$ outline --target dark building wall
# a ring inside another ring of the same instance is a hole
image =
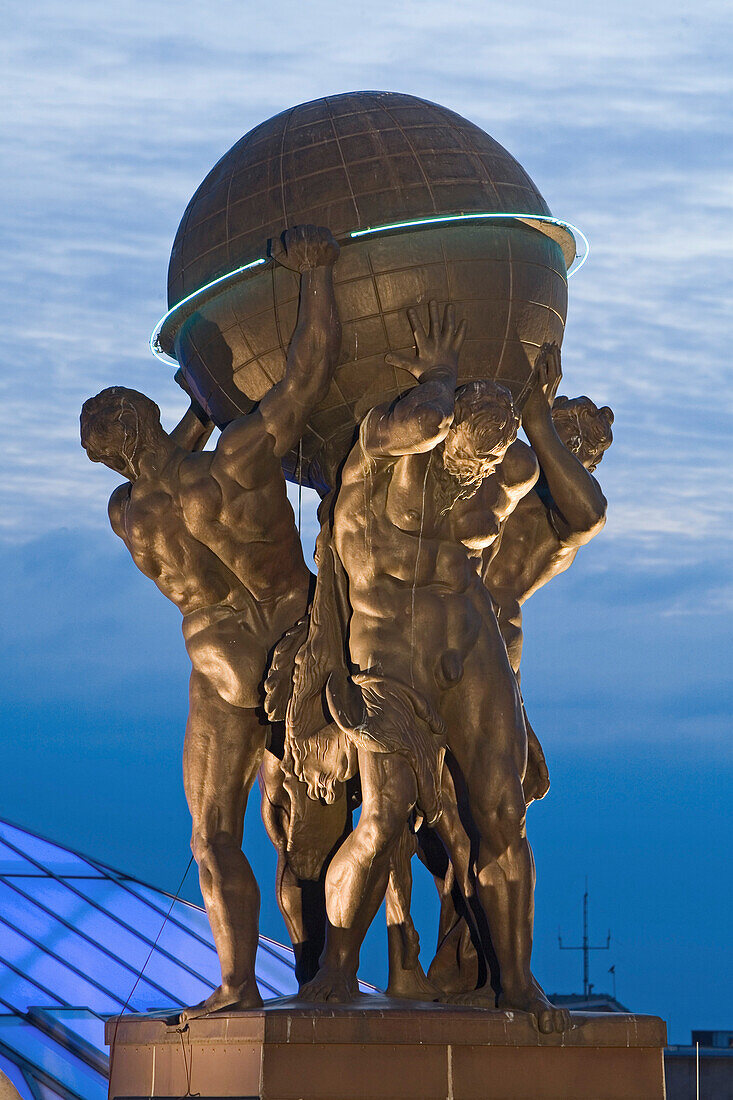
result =
[[[720,1052],[709,1049],[700,1049],[700,1100],[733,1100],[733,1052]],[[672,1049],[665,1050],[665,1075],[667,1100],[696,1100],[696,1056],[694,1048]]]

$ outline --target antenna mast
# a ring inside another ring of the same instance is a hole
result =
[[[589,952],[593,950],[606,950],[610,949],[611,934],[609,929],[606,943],[602,945],[590,945],[588,933],[588,881],[586,875],[585,884],[585,890],[583,898],[583,940],[582,945],[575,946],[569,945],[563,945],[560,931],[558,934],[559,950],[579,950],[583,952],[583,993],[586,999],[589,995],[591,986],[589,980]]]

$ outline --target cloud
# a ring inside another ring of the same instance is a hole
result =
[[[361,86],[402,88],[446,103],[484,125],[521,159],[559,214],[583,226],[593,242],[590,262],[573,283],[565,351],[566,387],[611,404],[616,412],[616,442],[601,471],[612,508],[606,537],[618,545],[636,543],[652,561],[671,550],[693,559],[712,539],[723,551],[733,525],[723,506],[727,348],[725,314],[730,293],[730,118],[725,104],[731,81],[724,43],[730,15],[724,4],[703,3],[691,19],[685,6],[616,2],[597,11],[567,0],[550,14],[540,3],[488,8],[477,0],[462,4],[460,21],[441,3],[375,4],[367,11],[330,2],[304,8],[293,1],[258,10],[257,21],[223,0],[212,3],[204,20],[196,8],[130,0],[103,15],[89,0],[65,7],[43,0],[32,12],[18,3],[5,78],[14,109],[1,125],[8,156],[8,200],[0,212],[6,246],[0,258],[6,366],[0,395],[8,424],[0,497],[0,537],[21,541],[62,525],[100,527],[111,480],[107,472],[90,467],[77,445],[77,415],[84,397],[118,381],[149,392],[172,424],[184,408],[165,368],[148,357],[147,338],[164,307],[165,271],[170,244],[186,201],[208,168],[242,132],[277,110],[316,95]]]

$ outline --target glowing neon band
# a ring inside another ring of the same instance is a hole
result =
[[[356,238],[403,228],[419,227],[425,225],[482,220],[514,220],[542,222],[554,225],[569,232],[575,239],[580,238],[584,246],[584,253],[578,261],[568,273],[569,277],[577,272],[586,261],[590,248],[588,239],[580,229],[568,222],[546,215],[523,213],[478,212],[430,217],[386,224],[371,228],[351,231],[349,237]]]
[[[233,281],[244,272],[267,263],[266,258],[259,258],[249,263],[241,266],[211,281],[190,294],[176,304],[160,319],[153,332],[150,339],[150,349],[157,358],[164,358],[164,361],[177,361],[162,350],[158,342],[162,328],[168,319],[175,313],[184,306],[203,296],[209,291],[218,285],[222,285],[231,280]]]
[[[395,230],[450,223],[480,220],[519,220],[525,222],[542,222],[557,226],[583,242],[585,252],[568,272],[568,277],[575,274],[585,263],[589,253],[589,243],[582,231],[570,223],[551,216],[527,213],[475,212],[469,213],[429,217],[386,224],[352,231],[347,234],[347,238],[354,239]],[[205,296],[213,289],[235,281],[245,272],[267,263],[267,258],[258,258],[215,279],[196,290],[177,303],[160,319],[150,338],[150,347],[153,355],[167,363],[176,362],[175,358],[161,348],[160,339],[164,326],[184,307]]]

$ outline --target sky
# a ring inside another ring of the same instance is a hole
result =
[[[610,993],[614,965],[618,998],[630,1009],[664,1016],[673,1042],[688,1041],[690,1028],[733,1028],[725,972],[730,970],[731,637],[730,344],[726,327],[732,293],[731,10],[726,0],[579,3],[399,0],[293,2],[124,0],[106,8],[90,0],[10,2],[2,41],[0,138],[4,152],[0,261],[4,333],[0,401],[8,436],[0,463],[0,578],[5,626],[2,632],[0,815],[175,891],[187,864],[189,823],[179,774],[189,675],[177,612],[138,571],[107,525],[106,502],[116,475],[87,461],[77,438],[82,400],[110,384],[130,385],[154,397],[171,427],[185,407],[169,371],[149,354],[148,337],[164,308],[169,249],[187,201],[212,165],[250,127],[295,103],[359,88],[403,91],[442,103],[483,126],[524,165],[557,216],[581,227],[592,243],[588,262],[571,283],[562,390],[613,407],[615,441],[598,472],[609,503],[607,527],[570,570],[534,597],[525,610],[523,685],[527,708],[548,756],[553,786],[544,802],[530,809],[528,828],[538,866],[534,971],[549,992],[581,988],[581,955],[559,951],[557,935],[579,944],[584,881],[589,878],[591,942],[612,946],[591,956],[591,981]],[[263,885],[262,930],[284,940],[272,886],[274,862],[252,796],[245,845]],[[418,875],[414,906],[427,962],[434,944],[436,903],[431,883]],[[362,976],[379,984],[385,978],[383,931],[378,918],[362,954]],[[311,498],[305,500],[304,543],[310,554],[316,523]],[[196,900],[195,875],[190,874],[182,893]]]

